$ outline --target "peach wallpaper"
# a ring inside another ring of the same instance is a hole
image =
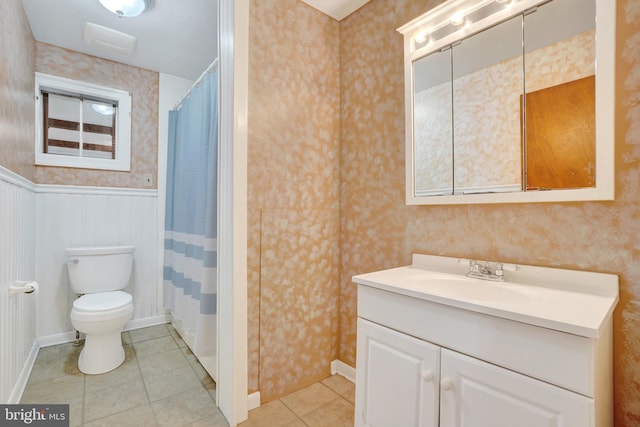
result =
[[[341,249],[340,332],[339,360],[355,365],[356,331],[356,287],[351,281],[352,275],[409,264],[411,253],[418,252],[449,256],[496,259],[510,262],[613,273],[620,276],[621,300],[614,315],[615,403],[616,427],[640,426],[640,245],[640,89],[640,3],[636,0],[617,0],[616,123],[616,201],[608,202],[450,206],[406,206],[404,202],[404,126],[402,37],[394,29],[441,2],[437,0],[374,0],[341,22],[341,173],[340,245]]]
[[[36,52],[35,71],[128,91],[132,92],[131,158],[131,171],[127,172],[39,166],[35,168],[34,182],[42,184],[53,184],[140,188],[144,187],[143,174],[151,174],[153,178],[153,188],[157,188],[157,139],[159,75],[155,72],[87,55],[36,41]]]
[[[0,156],[0,165],[17,173],[28,179],[32,179],[34,172],[33,160],[34,156],[34,110],[33,97],[35,57],[34,39],[22,5],[21,0],[3,0],[0,4],[0,28],[2,32],[0,39],[0,143],[2,147],[2,152]]]
[[[340,122],[339,23],[298,0],[253,0],[250,4],[248,141],[248,229],[249,391],[260,390],[262,400],[267,401],[310,384],[329,375],[330,362],[337,358],[339,271],[339,224]]]

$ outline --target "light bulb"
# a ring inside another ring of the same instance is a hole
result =
[[[451,22],[452,25],[456,26],[460,26],[465,23],[465,15],[459,12],[453,15],[450,22]]]
[[[416,43],[420,43],[421,44],[425,42],[426,40],[426,32],[421,32],[414,39]]]

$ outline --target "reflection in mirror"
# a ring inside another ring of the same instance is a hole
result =
[[[526,149],[524,160],[526,167],[526,187],[527,191],[595,187],[595,0],[555,0],[538,7],[536,11],[525,16],[525,51],[526,99],[523,107],[525,111]]]
[[[415,187],[417,195],[453,194],[453,164],[452,89],[451,80],[452,72],[451,49],[438,51],[420,59],[414,63],[414,149]]]
[[[522,16],[517,16],[463,40],[453,48],[454,173],[454,194],[461,194],[485,192],[499,192],[522,191],[520,101],[523,90]]]

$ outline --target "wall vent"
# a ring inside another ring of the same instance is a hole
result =
[[[92,47],[120,55],[126,56],[130,56],[135,49],[136,45],[136,38],[132,36],[107,27],[101,26],[91,22],[87,22],[85,26],[84,35],[84,41],[87,46]]]

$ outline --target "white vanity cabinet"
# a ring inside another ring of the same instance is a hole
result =
[[[490,427],[587,426],[592,425],[593,399],[548,384],[456,352],[441,348],[429,343],[362,319],[358,319],[358,356],[356,416],[356,426],[471,427]]]
[[[358,285],[358,321],[355,426],[375,427],[613,427],[612,366],[612,333],[611,314],[618,299],[617,276],[599,274],[525,266],[521,266],[508,279],[511,283],[491,284],[481,280],[466,278],[456,259],[417,255],[412,266],[355,276],[354,280]],[[538,286],[546,273],[557,274],[544,283],[550,287]],[[579,284],[584,292],[577,291],[575,279]]]
[[[356,421],[356,426],[415,426],[426,427],[438,425],[438,419],[440,364],[440,348],[415,338],[362,319],[358,319],[358,364],[356,383],[362,388],[358,391]]]
[[[479,360],[443,348],[441,370],[441,406],[440,425],[449,427],[466,426],[487,427],[512,426],[525,427],[548,426],[592,426],[593,400],[581,395]]]

